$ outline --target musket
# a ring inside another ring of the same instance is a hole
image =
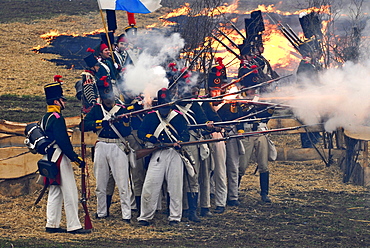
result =
[[[283,34],[294,47],[297,51],[299,48],[299,43],[300,45],[299,41],[295,40],[295,37],[291,34],[289,32],[285,27],[281,25],[280,30],[281,30]]]
[[[227,22],[231,24],[232,28],[245,40],[246,38],[244,34],[235,26],[233,22],[232,22],[227,18],[226,18],[224,13],[222,12],[216,7],[216,8],[219,12],[224,18]]]
[[[84,228],[87,229],[91,229],[93,228],[88,209],[87,204],[87,198],[86,179],[86,174],[85,167],[81,168],[81,197],[80,201],[83,207],[84,213],[85,213],[84,220]],[[85,157],[86,145],[84,139],[84,115],[81,111],[81,157],[84,162],[85,162]]]
[[[292,106],[284,104],[279,103],[267,102],[251,100],[244,99],[240,99],[236,98],[238,99],[223,99],[226,103],[229,102],[237,102],[246,103],[252,105],[260,105],[271,106],[283,108],[291,108]]]
[[[236,92],[234,92],[228,93],[213,97],[211,98],[222,98],[226,96],[233,95],[235,95],[246,91],[255,88],[260,87],[262,86],[279,80],[293,75],[294,74],[291,74],[284,76],[273,79],[266,81],[263,82],[255,85],[244,88],[243,89]]]
[[[275,132],[280,132],[294,130],[306,127],[307,126],[313,126],[311,125],[303,125],[299,126],[266,130],[258,131],[246,132],[241,134],[228,136],[220,138],[212,139],[201,140],[185,142],[181,142],[180,144],[181,146],[196,145],[208,143],[211,143],[223,141],[227,141],[234,138],[242,138],[261,134],[265,134]],[[176,144],[179,144],[177,143],[162,143],[162,144],[158,146],[154,146],[153,148],[148,148],[140,149],[135,151],[136,157],[136,159],[140,159],[149,155],[157,150],[172,147]]]
[[[239,48],[237,44],[230,38],[222,31],[220,30],[216,30],[223,35],[235,48]]]
[[[299,44],[303,43],[302,42],[301,40],[290,27],[288,24],[288,29],[283,26],[280,22],[276,22],[268,13],[265,13],[270,19],[273,23],[279,27],[279,29],[287,39],[294,47],[298,52],[299,50]]]
[[[262,66],[259,66],[255,68],[249,72],[244,74],[244,75],[240,77],[225,85],[221,86],[221,89],[224,89],[230,86],[239,82],[244,79],[244,78],[252,73],[254,73],[254,71],[259,69],[263,67],[265,65],[260,65]]]
[[[192,60],[187,68],[180,74],[168,88],[169,89],[171,89],[178,81],[187,71],[188,69],[192,67],[192,66],[199,57],[202,54],[206,47],[204,47]]]
[[[288,116],[275,116],[262,118],[248,119],[245,120],[237,119],[229,121],[216,122],[212,124],[215,126],[222,126],[235,125],[243,123],[255,123],[260,122],[264,120],[276,119],[283,118],[291,118],[292,116],[290,115]],[[195,124],[193,125],[188,125],[188,128],[191,129],[205,128],[208,125],[206,124]]]
[[[43,187],[41,191],[40,192],[40,193],[34,204],[36,206],[40,201],[44,195],[49,185],[49,180],[45,180],[47,181],[45,182]]]
[[[256,112],[253,112],[244,116],[238,118],[235,120],[240,120],[252,117],[253,116],[255,116],[261,113],[265,112],[270,109],[274,108],[278,105],[276,104],[277,105],[272,105],[265,108]]]
[[[113,121],[126,117],[129,117],[155,110],[160,109],[158,108],[167,107],[176,104],[180,102],[212,102],[223,101],[223,99],[218,99],[209,98],[205,99],[178,99],[178,100],[167,103],[162,104],[150,107],[150,108],[143,109],[130,112],[124,114],[118,115],[112,118],[112,122]]]
[[[214,35],[212,33],[212,37],[222,45],[230,52],[235,55],[239,60],[240,58],[240,56],[234,51],[219,39]]]
[[[290,32],[295,38],[298,42],[302,43],[302,41],[294,31],[289,25],[290,24],[286,24],[287,27]]]

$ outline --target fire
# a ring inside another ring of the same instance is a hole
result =
[[[50,32],[40,35],[40,37],[49,43],[57,37],[60,36],[64,35],[67,36],[71,36],[75,37],[82,36],[94,35],[96,34],[103,33],[104,32],[104,28],[100,28],[102,29],[95,30],[90,32],[84,33],[82,35],[74,33],[65,33],[67,32],[61,33],[57,30],[50,30]]]
[[[273,4],[267,5],[261,4],[255,9],[243,13],[238,9],[239,5],[239,0],[235,0],[231,5],[226,3],[212,9],[205,9],[197,15],[205,15],[214,17],[225,14],[234,14],[243,15],[252,13],[253,11],[260,10],[264,13],[265,31],[263,35],[265,51],[263,55],[269,60],[273,69],[279,68],[283,68],[286,70],[293,71],[299,62],[300,56],[295,49],[279,30],[276,24],[272,24],[266,16],[269,13],[274,13],[285,16],[294,15],[298,15],[304,12],[308,14],[312,12],[330,14],[330,5],[321,6],[320,8],[314,7],[292,12],[282,11],[276,8]],[[236,77],[239,65],[239,61],[234,54],[229,51],[222,45],[217,42],[213,42],[212,47],[215,52],[215,57],[221,57],[224,59],[224,63],[227,67],[229,76]],[[180,8],[176,9],[172,12],[162,16],[160,18],[163,22],[163,26],[173,25],[175,23],[168,20],[168,18],[177,17],[183,15],[188,15],[193,17],[196,15],[191,15],[192,10],[189,4],[185,4]],[[242,44],[243,38],[232,27],[227,24],[220,23],[220,30],[224,33],[237,45]],[[213,34],[237,54],[239,54],[238,48],[231,42],[221,34]],[[237,17],[230,20],[235,24],[240,17]],[[324,30],[328,22],[323,22]],[[240,32],[245,34],[245,30],[241,28]],[[303,33],[299,33],[298,36],[303,37]],[[212,39],[210,36],[208,40]]]
[[[176,9],[172,12],[167,14],[160,17],[160,19],[168,19],[173,17],[177,17],[183,15],[188,15],[190,12],[190,6],[189,8],[190,4],[189,3],[185,3],[183,6],[177,9]]]
[[[295,68],[291,68],[292,64],[298,63],[300,59],[296,56],[298,55],[294,47],[290,43],[278,29],[277,25],[268,23],[270,22],[265,19],[265,27],[268,32],[265,34],[264,43],[265,50],[263,55],[267,58],[274,69],[279,68],[284,68],[291,71]]]
[[[149,25],[146,26],[146,29],[152,29],[156,27],[157,27],[158,24],[156,23]]]
[[[90,32],[84,33],[83,32],[82,36],[94,35],[105,32],[104,28],[100,28],[102,29],[98,29]]]
[[[234,93],[239,91],[240,90],[236,87],[238,86],[233,85],[228,91],[228,93]],[[227,96],[225,96],[222,98],[226,100],[230,99],[234,99],[235,97],[235,95],[231,95]]]

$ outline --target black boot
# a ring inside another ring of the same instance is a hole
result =
[[[165,194],[167,195],[166,200],[166,207],[165,214],[168,216],[170,216],[170,194],[169,193]]]
[[[270,203],[271,201],[269,197],[268,198],[269,186],[269,172],[263,172],[265,173],[260,173],[260,187],[261,191],[260,196],[261,194],[261,199],[263,202]]]
[[[135,196],[136,207],[138,212],[138,216],[140,216],[141,206],[141,196]]]
[[[199,217],[198,218],[197,213],[198,197],[198,193],[188,192],[187,195],[189,208],[188,213],[188,219],[191,221],[195,222],[199,222],[201,221]]]
[[[105,217],[109,217],[110,213],[109,210],[111,205],[112,199],[112,195],[106,195],[106,199],[107,211],[107,216]]]
[[[200,215],[200,216],[205,217],[211,217],[214,215],[210,212],[209,208],[201,208]]]
[[[239,174],[238,181],[238,187],[239,189],[240,185],[242,179],[242,176],[240,175]]]

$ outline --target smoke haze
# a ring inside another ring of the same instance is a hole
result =
[[[134,95],[144,93],[146,97],[155,97],[158,90],[168,86],[168,80],[166,77],[166,73],[165,69],[162,65],[167,61],[176,60],[180,51],[184,46],[184,41],[178,33],[174,33],[167,37],[162,33],[158,31],[150,31],[152,32],[140,33],[138,34],[136,46],[143,48],[143,49],[139,56],[136,64],[127,66],[124,76],[124,90],[131,90]]]
[[[346,63],[342,68],[327,69],[319,73],[318,81],[313,81],[308,77],[304,79],[302,84],[298,85],[296,84],[280,88],[280,91],[269,95],[268,97],[285,97],[290,98],[284,103],[290,105],[295,115],[306,124],[310,125],[325,122],[325,130],[329,132],[333,131],[337,128],[342,127],[348,130],[356,130],[357,125],[365,125],[370,124],[370,99],[369,95],[370,91],[370,60],[363,63],[355,64],[351,62]]]

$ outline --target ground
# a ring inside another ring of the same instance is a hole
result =
[[[259,197],[258,175],[254,175],[255,164],[251,165],[241,183],[240,199],[242,204],[238,207],[228,207],[226,213],[204,220],[199,225],[185,220],[177,227],[170,227],[162,210],[157,213],[150,227],[138,227],[135,212],[133,214],[132,225],[124,224],[121,220],[117,191],[114,196],[111,217],[103,220],[96,220],[92,218],[94,230],[92,234],[86,236],[65,234],[53,235],[44,233],[46,202],[45,196],[37,206],[33,205],[38,193],[11,198],[0,196],[0,207],[2,211],[0,218],[0,247],[144,247],[148,246],[161,247],[352,247],[370,247],[369,213],[370,201],[368,189],[360,186],[342,183],[342,173],[337,162],[328,168],[320,161],[294,162],[270,162],[271,178],[271,204],[262,204]],[[80,71],[62,69],[45,60],[57,56],[35,54],[29,49],[38,45],[45,45],[40,35],[54,29],[64,32],[72,31],[81,32],[88,32],[101,28],[94,0],[75,1],[71,0],[28,1],[24,0],[1,0],[0,31],[3,37],[2,52],[7,61],[1,65],[0,84],[0,118],[12,121],[26,122],[38,120],[44,112],[45,108],[42,87],[45,82],[51,82],[53,74],[63,74],[66,79],[68,105],[64,115],[75,116],[79,114],[80,108],[79,102],[74,98],[73,83],[78,78]],[[278,146],[299,146],[298,137],[292,135],[271,136]],[[91,195],[88,203],[90,214],[93,218],[96,207],[96,199],[94,191],[94,178],[90,175],[89,184]],[[76,180],[80,179],[79,169],[75,168]],[[91,160],[88,159],[89,168],[91,173]],[[82,221],[83,215],[82,210],[80,214]],[[149,17],[155,20],[154,15]]]

